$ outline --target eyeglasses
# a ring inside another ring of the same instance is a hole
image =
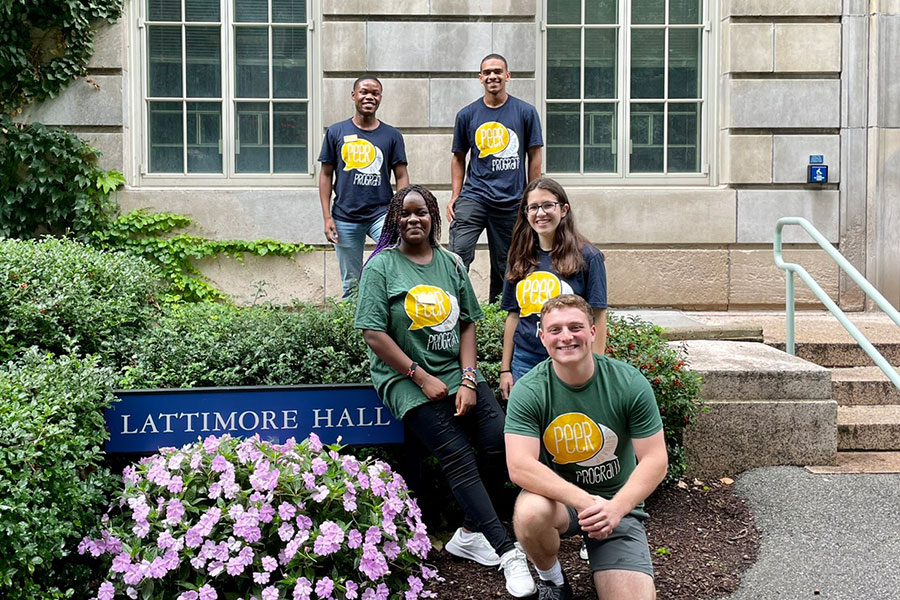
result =
[[[538,210],[541,209],[546,213],[553,211],[561,203],[557,201],[548,201],[538,204],[531,204],[526,206],[525,209],[528,214],[537,214]]]

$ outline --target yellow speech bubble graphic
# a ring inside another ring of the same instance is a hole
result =
[[[341,150],[341,154],[345,164],[344,171],[348,171],[354,169],[361,169],[366,167],[372,163],[376,157],[376,148],[372,143],[366,140],[356,140],[356,141],[344,143]]]
[[[509,144],[510,138],[510,133],[505,126],[497,122],[486,122],[477,128],[476,133],[476,145],[480,151],[479,157],[481,158],[501,152]]]
[[[405,310],[412,322],[408,330],[417,330],[427,326],[432,327],[440,324],[450,316],[452,307],[450,298],[446,292],[436,286],[418,285],[413,288],[407,293],[404,304]]]
[[[546,301],[562,293],[562,286],[558,277],[552,273],[543,271],[534,271],[516,284],[516,296],[520,311],[520,317],[526,317],[530,315],[540,313],[543,305]]]
[[[560,464],[566,464],[583,462],[597,454],[603,446],[604,440],[603,434],[599,426],[585,414],[576,412],[563,414],[554,419],[545,430],[543,436],[544,445],[553,457],[553,462]]]

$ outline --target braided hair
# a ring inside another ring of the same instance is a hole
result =
[[[440,212],[436,198],[427,188],[419,185],[410,185],[397,191],[391,199],[385,219],[381,235],[372,253],[366,262],[367,265],[378,253],[387,248],[396,247],[400,242],[399,220],[404,201],[407,195],[412,192],[420,194],[424,200],[431,218],[431,228],[428,239],[431,246],[435,247],[439,245],[441,223],[440,218]]]

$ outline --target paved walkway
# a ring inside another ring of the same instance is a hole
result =
[[[812,474],[799,467],[766,467],[745,472],[736,480],[737,492],[749,502],[762,537],[758,562],[745,574],[740,589],[727,600],[811,599],[844,600],[900,600],[900,475],[830,475]]]

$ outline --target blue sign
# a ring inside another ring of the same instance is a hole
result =
[[[335,442],[340,435],[342,444],[362,444],[371,445],[403,442],[403,426],[382,403],[371,385],[354,385],[221,388],[170,389],[115,392],[119,400],[104,412],[111,439],[106,443],[106,452],[155,452],[161,447],[183,445],[211,435],[219,436],[228,433],[235,437],[248,437],[258,433],[263,440],[281,443],[292,437],[300,441],[314,431],[325,443]]]
[[[809,164],[824,164],[824,155],[810,155],[809,158]]]
[[[823,184],[828,182],[828,165],[810,165],[808,168],[808,183],[812,183]]]

